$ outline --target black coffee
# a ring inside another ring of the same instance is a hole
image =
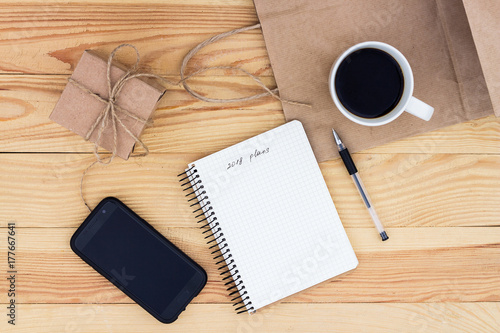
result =
[[[335,81],[336,92],[340,101],[345,108],[352,113],[360,117],[367,118],[375,118],[383,116],[393,110],[400,100],[404,89],[404,79],[402,71],[399,65],[393,57],[384,51],[372,48],[365,48],[354,52],[344,59],[339,66],[336,74]]]

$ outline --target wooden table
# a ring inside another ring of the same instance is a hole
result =
[[[0,332],[251,332],[277,331],[454,332],[500,332],[500,121],[493,116],[461,124],[354,154],[355,160],[391,238],[382,244],[340,160],[321,163],[321,169],[360,263],[355,271],[295,295],[252,316],[235,314],[202,237],[175,177],[189,162],[284,123],[281,104],[271,97],[240,104],[210,104],[195,100],[179,87],[171,87],[154,115],[154,127],[147,129],[142,137],[151,151],[150,156],[123,161],[118,159],[108,166],[96,166],[89,171],[84,190],[91,207],[107,196],[117,196],[209,271],[209,284],[174,324],[163,326],[73,254],[69,246],[69,238],[88,213],[80,199],[79,184],[82,172],[94,159],[90,143],[47,119],[84,49],[92,48],[107,53],[122,42],[132,43],[140,49],[145,70],[177,80],[181,59],[193,46],[211,35],[258,22],[252,0],[120,0],[87,0],[76,3],[35,1],[28,2],[0,0],[0,304]],[[209,46],[193,59],[189,70],[211,65],[238,65],[261,77],[270,87],[275,85],[261,32],[256,29]],[[222,98],[238,97],[262,91],[249,79],[234,73],[214,71],[192,80],[192,86],[202,93]],[[16,225],[16,326],[7,324],[7,237],[9,221]],[[122,53],[118,60],[131,63],[134,55]]]

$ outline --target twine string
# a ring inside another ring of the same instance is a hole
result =
[[[217,103],[221,103],[244,102],[268,96],[271,96],[284,103],[300,106],[311,107],[311,105],[306,103],[298,102],[282,98],[278,94],[278,88],[270,89],[256,76],[241,68],[232,66],[216,66],[206,67],[186,76],[185,72],[188,64],[192,57],[198,53],[203,48],[220,40],[239,33],[255,29],[261,28],[261,24],[257,24],[240,28],[218,34],[207,39],[195,46],[184,58],[181,65],[180,74],[181,79],[179,82],[189,94],[198,99],[203,101]],[[200,74],[209,70],[214,70],[216,69],[227,69],[239,71],[243,73],[254,80],[259,86],[263,88],[266,92],[245,97],[228,99],[219,99],[209,98],[202,95],[193,90],[188,84],[187,80],[192,77]]]
[[[133,133],[123,122],[119,115],[127,117],[146,125],[151,124],[151,119],[144,119],[135,115],[117,104],[117,99],[126,83],[130,80],[138,78],[149,78],[156,79],[172,86],[182,86],[192,96],[202,101],[214,103],[225,103],[244,102],[270,96],[284,103],[300,106],[312,107],[308,104],[289,100],[279,97],[277,88],[270,89],[256,76],[242,68],[231,66],[214,66],[202,68],[186,76],[186,68],[191,58],[203,48],[224,38],[246,31],[261,28],[260,23],[255,25],[239,28],[210,37],[197,45],[184,57],[180,71],[180,80],[175,82],[154,74],[138,72],[140,57],[139,50],[132,44],[122,44],[115,48],[108,57],[106,74],[108,93],[108,98],[104,98],[72,78],[67,79],[73,85],[104,104],[105,106],[85,135],[84,139],[88,141],[97,128],[97,137],[94,143],[93,152],[96,158],[83,172],[80,184],[80,195],[83,202],[90,212],[91,210],[83,195],[84,178],[90,168],[97,164],[110,164],[117,154],[118,140],[118,125],[141,147],[144,152],[132,155],[132,157],[148,156],[149,150],[142,140]],[[264,92],[240,98],[219,99],[206,97],[195,91],[188,84],[188,80],[207,71],[218,69],[238,71],[249,77],[264,90]],[[136,55],[136,62],[113,84],[111,78],[111,72],[113,60],[117,52],[124,47],[132,48]],[[103,158],[99,152],[99,143],[110,122],[113,135],[111,154]]]

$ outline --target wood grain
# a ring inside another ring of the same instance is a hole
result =
[[[500,301],[500,228],[430,228],[389,228],[390,243],[382,243],[374,228],[348,228],[347,232],[358,257],[359,265],[354,271],[287,298],[285,302],[457,302]],[[130,299],[76,256],[69,247],[69,241],[76,228],[18,228],[17,234],[19,249],[16,254],[17,258],[19,303],[133,303]],[[193,302],[198,303],[230,303],[230,298],[223,283],[203,235],[198,228],[171,228],[157,222],[154,227],[202,266],[207,271],[209,283]],[[314,274],[314,266],[304,265],[295,272],[284,272],[283,280],[292,283],[294,279]],[[0,290],[0,303],[8,302],[6,290]],[[6,262],[6,253],[0,253],[0,262]],[[327,253],[327,248],[322,248],[323,253]]]
[[[201,152],[209,150],[218,150],[284,123],[284,118],[279,102],[270,97],[242,104],[231,103],[222,105],[202,102],[191,97],[186,91],[179,87],[170,87],[154,115],[154,127],[146,129],[142,138],[152,152]],[[0,152],[91,152],[93,148],[92,144],[85,142],[82,138],[56,123],[52,122],[49,117],[67,81],[67,76],[20,76],[0,75],[0,109],[4,110],[0,117]],[[215,97],[225,98],[247,96],[263,92],[250,78],[238,77],[231,78],[211,77],[192,80],[197,91]],[[263,82],[272,87],[275,82],[269,78],[264,78]],[[206,139],[209,133],[212,137],[212,142]]]
[[[170,87],[154,114],[154,127],[146,129],[142,137],[151,152],[212,152],[222,149],[242,140],[285,123],[280,102],[271,97],[243,103],[218,104],[202,102],[192,97],[180,87]],[[0,75],[0,152],[92,152],[92,146],[77,135],[48,119],[67,81],[67,76],[55,75]],[[467,122],[402,140],[365,151],[364,153],[406,153],[425,154],[448,153],[500,154],[500,119],[492,116],[481,119]],[[250,78],[229,76],[210,76],[192,80],[192,86],[200,93],[218,98],[226,98],[248,96],[262,91]],[[276,84],[273,79],[264,77],[263,82],[271,88]],[[175,81],[176,77],[167,77]]]
[[[50,305],[24,304],[19,306],[19,310],[24,314],[15,328],[7,325],[4,321],[0,322],[1,332],[86,332],[90,333],[113,332],[187,332],[235,332],[242,333],[265,332],[369,332],[377,333],[396,332],[430,332],[453,333],[460,332],[475,333],[498,332],[500,313],[500,305],[491,303],[460,303],[380,304],[376,303],[370,304],[363,303],[351,304],[282,304],[278,306],[271,306],[256,315],[235,315],[232,311],[232,306],[227,304],[191,304],[180,316],[178,322],[166,326],[154,320],[138,306],[131,304],[92,304]]]
[[[429,155],[385,154],[358,154],[354,159],[370,192],[380,217],[387,227],[420,226],[498,226],[500,213],[500,174],[498,170],[500,155],[459,155],[439,154]],[[9,219],[18,221],[18,227],[77,227],[88,213],[80,198],[80,181],[83,171],[95,158],[91,154],[0,154],[0,187],[9,190],[0,192],[0,209],[4,218],[0,225],[4,227]],[[163,223],[169,226],[193,226],[194,218],[175,175],[183,171],[187,164],[206,154],[156,154],[127,161],[116,160],[109,166],[97,165],[90,169],[84,183],[84,193],[92,208],[105,196],[115,196],[121,199],[141,216],[152,223]],[[372,222],[340,160],[322,163],[321,168],[341,218],[346,227],[372,227]]]
[[[125,42],[134,44],[141,51],[143,67],[156,73],[176,75],[185,54],[197,44],[217,33],[257,23],[258,21],[251,1],[235,3],[225,1],[201,2],[192,6],[177,2],[163,4],[155,3],[132,4],[100,3],[25,4],[13,3],[0,6],[0,63],[0,71],[5,73],[54,74],[70,74],[85,49],[96,49],[108,55],[117,45]],[[203,67],[220,64],[237,65],[245,64],[245,68],[260,75],[271,75],[271,72],[263,38],[260,29],[222,40],[217,45],[205,47],[191,63],[192,66]],[[123,53],[117,58],[124,62],[134,62],[134,53]]]

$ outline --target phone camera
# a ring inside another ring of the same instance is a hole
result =
[[[105,214],[106,214],[107,210],[106,212],[106,209],[102,209],[102,213]]]

